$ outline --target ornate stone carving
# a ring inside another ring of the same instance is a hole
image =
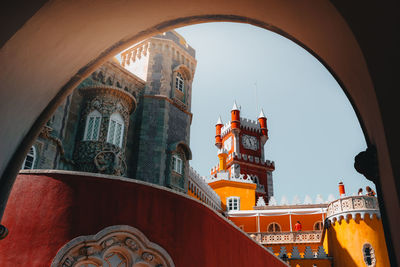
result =
[[[119,150],[115,150],[113,151],[109,150],[107,151],[102,151],[97,154],[94,158],[94,162],[98,172],[103,173],[111,174],[119,176],[125,175],[127,167],[126,166],[125,157],[121,151]]]
[[[67,267],[79,265],[81,263],[91,264],[95,266],[109,266],[108,261],[113,255],[118,255],[120,260],[126,264],[123,266],[134,266],[173,267],[175,266],[170,256],[163,248],[156,244],[149,241],[143,233],[137,229],[126,225],[116,225],[104,229],[95,235],[83,236],[75,238],[63,246],[58,252],[51,265],[53,267]]]
[[[266,232],[268,233],[251,233],[250,235],[254,240],[259,242],[264,245],[267,244],[280,244],[303,243],[320,243],[322,235],[322,231],[305,231],[303,232],[276,232],[272,233]]]
[[[327,219],[334,221],[344,219],[349,220],[350,216],[354,219],[358,213],[364,219],[365,214],[369,214],[371,217],[374,213],[379,219],[380,217],[379,207],[378,203],[377,198],[370,196],[349,196],[351,197],[342,198],[334,201],[329,204],[327,211]]]

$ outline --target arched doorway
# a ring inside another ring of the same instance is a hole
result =
[[[372,43],[368,43],[368,33],[359,25],[369,19],[368,14],[352,17],[358,9],[354,6],[338,5],[339,9],[353,27],[349,26],[335,7],[328,0],[311,4],[304,2],[291,3],[287,2],[262,1],[251,3],[244,1],[226,2],[220,1],[188,3],[180,0],[167,4],[157,0],[150,3],[110,3],[104,0],[92,5],[82,1],[66,2],[49,2],[39,6],[30,5],[36,12],[29,13],[19,21],[14,36],[7,36],[0,55],[1,68],[0,79],[3,89],[0,93],[1,104],[0,109],[2,115],[0,137],[3,141],[0,145],[0,171],[2,175],[0,182],[1,210],[3,210],[16,174],[32,141],[55,108],[77,84],[110,56],[136,42],[157,33],[180,26],[211,21],[231,21],[251,24],[277,32],[293,40],[317,57],[330,71],[345,90],[356,111],[363,127],[367,143],[376,145],[379,162],[379,175],[382,180],[377,186],[382,192],[381,202],[385,201],[385,206],[381,208],[395,248],[400,249],[399,231],[395,227],[399,214],[398,182],[395,181],[392,167],[398,157],[396,132],[393,128],[396,124],[391,114],[397,105],[385,85],[390,89],[394,85],[384,77],[388,66],[372,65],[380,58]],[[368,66],[356,37],[362,41],[368,57],[371,61]],[[391,12],[389,7],[376,6],[377,15]],[[390,55],[390,49],[395,47],[393,42],[386,51],[381,51],[386,57]],[[371,69],[378,90],[374,89],[370,73]],[[367,11],[374,13],[374,6],[367,6]],[[356,30],[358,35],[354,35],[352,30]]]

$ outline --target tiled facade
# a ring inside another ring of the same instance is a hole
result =
[[[100,67],[81,83],[67,99],[60,105],[35,142],[35,157],[33,169],[54,169],[84,171],[124,176],[169,187],[186,193],[187,185],[188,160],[192,158],[189,146],[190,127],[192,116],[190,112],[192,83],[196,65],[195,52],[180,35],[173,31],[161,34],[146,40],[121,53],[121,65],[115,57]],[[179,156],[183,163],[180,173],[173,170],[173,155]]]

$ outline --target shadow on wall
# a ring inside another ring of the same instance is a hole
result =
[[[185,195],[176,193],[171,190],[130,179],[112,176],[64,171],[41,171],[22,172],[18,177],[12,191],[4,216],[4,222],[11,230],[7,238],[0,242],[0,261],[3,266],[49,266],[59,249],[72,239],[81,236],[92,235],[107,227],[115,225],[127,225],[137,228],[150,240],[166,250],[174,262],[175,266],[286,266],[283,262],[250,238],[213,210],[200,202]]]

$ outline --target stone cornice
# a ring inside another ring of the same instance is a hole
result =
[[[184,109],[184,108],[176,103],[176,102],[169,98],[163,95],[145,95],[142,97],[147,98],[160,99],[168,101],[170,103],[186,114],[190,116],[190,120],[192,120],[193,114]]]
[[[117,87],[110,86],[98,85],[99,86],[95,86],[83,87],[79,89],[81,94],[84,95],[93,95],[91,96],[100,95],[112,95],[122,99],[123,100],[128,104],[128,109],[130,114],[131,113],[133,108],[135,108],[137,103],[135,97],[128,92]]]

